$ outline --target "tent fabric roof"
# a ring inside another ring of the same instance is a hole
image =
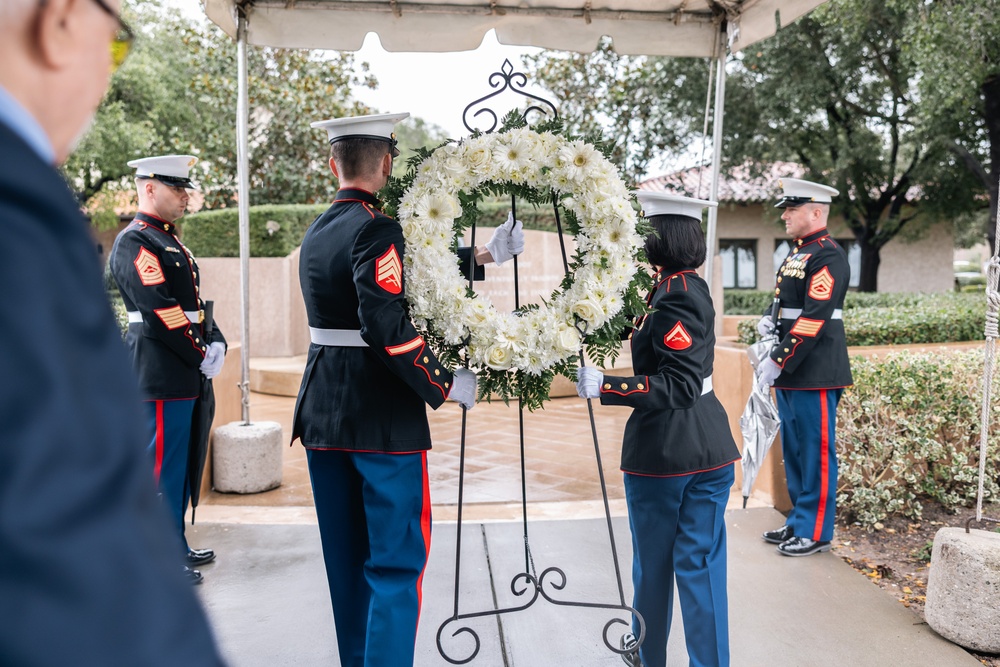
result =
[[[618,54],[713,57],[721,25],[725,22],[733,52],[773,35],[776,31],[821,4],[824,0],[344,0],[203,0],[208,17],[235,38],[236,29],[235,6],[244,4],[249,10],[248,43],[275,47],[359,50],[368,32],[377,32],[386,51],[448,52],[477,49],[487,31],[495,29],[499,43],[587,53],[593,51],[604,34],[612,38]]]

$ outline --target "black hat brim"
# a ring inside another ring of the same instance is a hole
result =
[[[149,178],[157,180],[166,185],[173,187],[182,187],[186,189],[197,189],[197,187],[190,178],[184,178],[155,174],[139,178]]]
[[[813,198],[803,197],[786,197],[781,198],[775,205],[776,208],[793,208],[801,206],[808,203],[829,203],[827,202],[814,202]]]

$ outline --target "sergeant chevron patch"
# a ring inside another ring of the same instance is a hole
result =
[[[828,267],[823,267],[823,269],[812,277],[808,294],[810,298],[823,301],[828,300],[832,297],[832,292],[834,284],[834,279],[829,271]]]
[[[376,260],[376,273],[375,280],[378,285],[391,294],[400,294],[402,287],[401,279],[402,277],[402,270],[400,258],[396,251],[395,246],[390,246],[389,250]]]
[[[689,348],[693,342],[691,337],[683,325],[679,320],[676,325],[664,336],[664,344],[669,348],[675,350],[683,350]]]
[[[134,262],[137,271],[141,281],[144,286],[152,286],[164,283],[165,279],[163,272],[157,257],[146,248],[142,247]]]

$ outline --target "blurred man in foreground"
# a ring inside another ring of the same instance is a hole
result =
[[[97,110],[111,73],[125,58],[133,35],[118,15],[120,0],[4,0],[0,5],[0,226],[4,230],[6,259],[0,263],[0,278],[8,287],[0,298],[0,596],[5,611],[0,630],[0,664],[22,667],[68,665],[221,665],[205,616],[172,556],[169,523],[156,498],[143,449],[144,432],[137,390],[102,284],[97,254],[78,204],[54,165],[63,162]]]

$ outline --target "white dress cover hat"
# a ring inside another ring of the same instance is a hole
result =
[[[718,203],[713,201],[701,200],[660,191],[638,190],[636,196],[643,210],[642,214],[646,217],[670,214],[684,216],[696,219],[700,222],[702,218],[702,211],[706,208],[717,207]]]
[[[339,141],[350,138],[362,138],[380,140],[389,143],[394,157],[399,155],[394,129],[395,124],[408,117],[409,112],[390,114],[381,114],[331,119],[313,122],[310,127],[326,130],[331,145]]]
[[[164,155],[137,159],[127,162],[128,166],[136,169],[135,178],[155,179],[173,187],[196,188],[189,176],[190,169],[198,162],[198,158],[192,155]]]

